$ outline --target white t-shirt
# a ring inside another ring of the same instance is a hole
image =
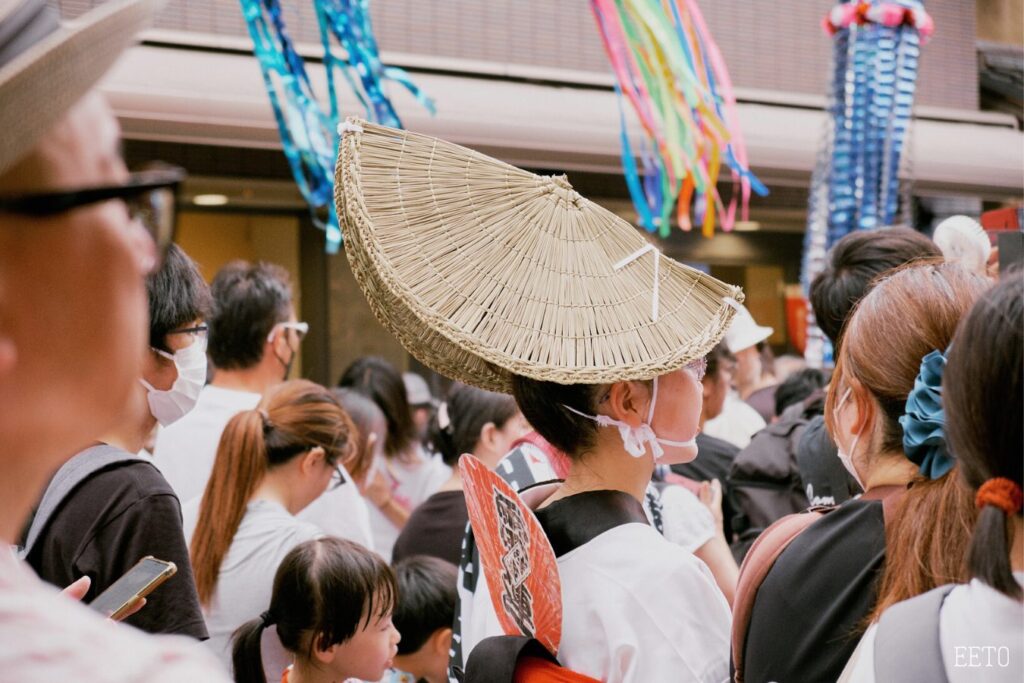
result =
[[[660,490],[660,501],[662,508],[662,521],[664,538],[692,553],[713,538],[716,532],[716,527],[713,515],[697,496],[683,486],[675,485],[667,485]]]
[[[358,543],[370,550],[374,550],[373,536],[370,529],[369,514],[369,505],[360,493],[358,487],[345,468],[339,463],[338,468],[345,478],[344,484],[332,490],[328,490],[298,514],[298,518],[311,523],[322,529],[325,534],[342,538]]]
[[[188,501],[202,495],[212,472],[217,449],[223,432],[229,420],[239,412],[256,408],[261,398],[261,394],[222,388],[207,384],[203,389],[193,410],[174,423],[158,431],[154,452],[154,463],[161,471],[181,501]]]
[[[203,607],[210,638],[206,643],[230,671],[231,665],[231,636],[238,627],[269,609],[275,573],[286,554],[301,543],[324,536],[322,530],[293,516],[280,504],[264,500],[254,500],[249,503],[244,516],[221,566],[216,587],[209,605]],[[200,501],[197,497],[183,507],[184,525],[186,540],[190,547],[195,532]]]
[[[5,548],[0,548],[0,680],[22,683],[53,683],[59,681],[71,681],[87,683],[135,683],[142,681],[157,683],[226,683],[230,680],[220,663],[196,642],[181,636],[153,636],[102,618],[98,614],[62,595],[54,588],[41,582]]]
[[[385,461],[379,460],[374,463],[374,468],[388,476],[392,482],[392,493],[394,501],[411,512],[445,483],[450,478],[452,471],[438,456],[425,453],[422,449],[417,449],[417,460],[409,463],[396,457]],[[394,545],[401,530],[392,523],[376,506],[368,503],[370,525],[375,551],[390,563]]]
[[[665,539],[649,525],[630,523],[613,528],[557,559],[562,588],[563,626],[558,658],[563,666],[608,683],[645,683],[655,681],[698,681],[702,683],[718,683],[728,680],[731,618],[729,607],[706,565],[691,554]]]
[[[726,396],[722,411],[718,416],[707,421],[702,429],[704,433],[731,443],[741,449],[746,447],[750,442],[754,434],[766,427],[766,423],[762,416],[752,407],[740,398],[736,391],[730,391]]]
[[[957,586],[945,598],[939,615],[939,638],[945,672],[950,683],[972,683],[983,680],[987,683],[1019,683],[1024,672],[1024,605],[1006,596],[975,578],[970,583]],[[874,683],[875,679],[874,643],[877,633],[877,624],[873,624],[866,632],[839,680],[851,683]],[[1018,583],[1024,584],[1024,573],[1014,573]]]

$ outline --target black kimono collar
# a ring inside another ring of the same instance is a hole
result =
[[[534,511],[537,518],[552,546],[556,557],[560,557],[585,544],[605,532],[618,526],[631,523],[650,524],[641,503],[627,493],[610,490],[601,490],[576,494],[556,501],[545,507]]]

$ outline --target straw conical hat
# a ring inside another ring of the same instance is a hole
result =
[[[355,276],[379,320],[415,358],[442,374],[488,390],[511,392],[511,374],[566,384],[592,384],[657,377],[703,356],[721,339],[734,313],[733,302],[742,300],[741,290],[661,255],[627,222],[577,194],[563,177],[541,177],[445,141],[349,118],[340,146],[335,192],[339,216],[345,228],[345,250]]]

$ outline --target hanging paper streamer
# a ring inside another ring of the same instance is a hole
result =
[[[853,0],[836,5],[824,20],[825,30],[834,37],[833,75],[827,105],[829,119],[826,135],[811,182],[801,281],[806,292],[813,277],[823,269],[828,248],[851,231],[892,225],[899,209],[899,178],[900,158],[910,125],[921,44],[934,33],[934,24],[920,0],[870,1]],[[829,361],[831,349],[810,316],[806,357],[814,365]]]
[[[382,64],[371,25],[368,0],[312,0],[318,20],[326,70],[329,107],[326,111],[315,95],[303,61],[287,33],[279,0],[240,0],[241,5],[272,106],[286,156],[299,189],[309,206],[313,222],[326,232],[327,252],[336,254],[342,239],[333,199],[334,169],[339,138],[337,127],[342,117],[335,84],[336,72],[340,72],[369,120],[393,127],[401,127],[401,122],[384,89],[384,81],[395,81],[408,90],[433,115],[434,105],[411,80],[406,71]],[[340,46],[343,56],[336,54]]]
[[[643,228],[666,237],[673,221],[686,231],[699,224],[705,236],[712,237],[716,221],[729,231],[736,219],[736,205],[741,198],[742,217],[745,221],[751,189],[759,195],[767,195],[767,188],[751,173],[738,119],[731,81],[723,59],[694,0],[590,0],[615,77],[620,109],[622,160],[627,185]],[[638,145],[631,145],[622,108],[623,97],[628,101],[644,129],[645,139]],[[728,166],[733,182],[732,195],[726,207],[716,189],[722,165]],[[634,149],[642,162],[637,166]],[[691,201],[695,213],[691,220]]]

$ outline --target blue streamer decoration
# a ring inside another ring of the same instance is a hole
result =
[[[900,159],[910,126],[921,44],[935,29],[920,0],[845,0],[834,7],[826,19],[826,29],[833,34],[833,72],[827,101],[828,127],[811,181],[801,278],[806,293],[814,276],[823,269],[827,250],[849,232],[891,225],[895,221],[899,207]],[[808,361],[819,365],[831,351],[811,318],[808,333]]]
[[[313,0],[323,49],[328,89],[328,110],[322,107],[313,89],[302,59],[287,32],[280,0],[239,0],[272,107],[286,157],[297,185],[308,205],[314,224],[325,231],[327,253],[336,253],[343,240],[333,201],[334,169],[339,140],[337,126],[342,117],[336,86],[336,72],[340,72],[368,119],[392,127],[401,128],[401,121],[384,89],[384,81],[393,81],[408,90],[431,114],[435,113],[434,104],[402,69],[382,64],[370,19],[368,0]],[[344,56],[337,54],[339,46]]]

